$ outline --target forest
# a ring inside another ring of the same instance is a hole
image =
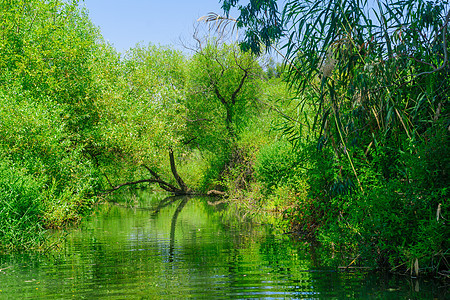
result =
[[[99,203],[116,200],[127,189],[145,188],[177,195],[201,194],[218,197],[242,213],[259,214],[274,223],[282,231],[321,245],[341,258],[353,257],[348,263],[398,272],[450,275],[449,178],[450,171],[449,56],[449,31],[450,7],[447,1],[419,0],[319,0],[287,1],[283,6],[275,0],[246,1],[222,0],[223,12],[212,13],[199,20],[199,26],[184,52],[168,46],[141,43],[122,54],[105,40],[78,1],[42,0],[0,0],[0,252],[50,251],[52,246],[47,239],[47,230],[75,224],[91,214]],[[268,54],[279,52],[284,60],[276,63]],[[241,13],[236,20],[228,15],[233,6]]]

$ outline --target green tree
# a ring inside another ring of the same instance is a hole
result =
[[[0,228],[13,230],[18,226],[25,232],[28,227],[37,237],[40,232],[36,228],[60,226],[69,220],[78,220],[89,205],[100,188],[100,181],[91,150],[95,147],[96,128],[99,118],[95,102],[99,92],[90,71],[95,53],[98,49],[99,36],[98,31],[89,20],[86,13],[79,8],[76,2],[31,0],[33,1],[0,1],[0,136],[1,164],[6,171],[9,167],[22,177],[21,183],[10,185],[16,175],[4,171],[0,179],[2,201],[0,210],[14,218],[0,218]],[[17,239],[17,234],[14,239],[10,239],[1,247],[37,246],[31,242]],[[6,230],[0,234],[2,239],[10,234]],[[22,234],[29,239],[32,234]],[[29,205],[30,210],[23,209]]]
[[[236,44],[224,44],[217,40],[208,40],[205,45],[199,44],[189,66],[189,86],[186,101],[187,114],[186,116],[188,133],[191,139],[196,139],[196,143],[202,144],[204,148],[209,149],[215,144],[233,143],[238,137],[239,132],[249,118],[249,114],[258,105],[256,101],[258,93],[258,81],[261,75],[261,68],[252,54],[242,52]]]
[[[105,158],[104,173],[112,176],[110,183],[114,191],[125,184],[116,184],[127,179],[126,185],[140,183],[158,183],[163,189],[180,194],[188,192],[186,185],[176,171],[174,152],[183,151],[182,135],[185,125],[184,113],[185,57],[178,51],[164,47],[137,45],[126,53],[122,59],[112,48],[106,49],[104,57],[99,59],[96,68],[96,72],[105,92],[99,101],[104,117],[101,123],[102,138],[107,142],[107,146],[117,157],[108,156],[116,163],[111,165]],[[149,173],[151,179],[145,179],[133,180],[145,176],[142,171]],[[123,169],[128,170],[124,177]],[[174,178],[170,178],[169,174],[173,174]],[[179,189],[174,185],[179,184]]]

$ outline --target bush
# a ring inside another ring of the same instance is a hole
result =
[[[0,249],[14,249],[18,250],[31,248],[39,246],[42,241],[42,217],[43,210],[42,199],[40,191],[41,181],[25,173],[19,167],[3,159],[0,164]]]
[[[261,149],[257,157],[255,165],[256,178],[265,184],[268,189],[271,189],[280,185],[290,184],[292,185],[299,180],[299,176],[303,167],[300,157],[297,153],[293,151],[292,146],[286,141],[281,140],[268,145]]]
[[[417,150],[417,154],[406,157],[408,169],[411,171],[411,179],[420,187],[425,190],[436,189],[446,189],[450,180],[450,151],[448,151],[450,144],[450,132],[447,128],[449,127],[449,120],[443,124],[438,124],[427,131],[424,136],[422,142],[416,146]]]
[[[400,180],[392,180],[385,183],[378,182],[371,185],[367,185],[365,194],[342,195],[331,200],[329,210],[334,212],[323,219],[323,225],[318,231],[317,236],[327,246],[333,245],[336,250],[348,253],[353,253],[367,266],[388,268],[403,267],[398,269],[403,271],[409,267],[411,263],[418,259],[421,269],[428,272],[438,270],[444,267],[440,262],[449,248],[447,238],[450,234],[450,230],[443,219],[437,220],[437,213],[438,205],[431,193],[422,193],[415,187]],[[440,206],[442,213],[448,212],[448,205],[445,201]]]

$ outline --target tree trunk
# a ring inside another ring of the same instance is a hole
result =
[[[172,175],[173,175],[179,187],[177,187],[162,179],[159,174],[145,165],[141,165],[147,169],[152,176],[152,178],[148,179],[143,179],[135,181],[123,183],[113,187],[101,194],[103,195],[111,193],[125,186],[135,185],[142,183],[157,183],[160,187],[166,191],[180,196],[187,195],[191,195],[198,194],[196,195],[215,196],[225,196],[224,192],[214,190],[210,191],[206,194],[202,194],[196,193],[187,187],[187,186],[178,173],[176,167],[174,155],[173,151],[170,147],[169,152],[169,156]]]
[[[190,189],[188,189],[188,188],[182,179],[179,175],[177,171],[172,148],[170,148],[169,151],[169,156],[171,169],[172,173],[180,188],[179,192],[175,194],[182,195],[186,195],[191,193]]]
[[[109,190],[107,190],[104,194],[110,193],[119,189],[125,186],[134,185],[142,183],[156,183],[163,189],[168,192],[172,193],[176,195],[189,195],[193,193],[187,186],[180,176],[177,171],[174,156],[173,151],[170,147],[169,152],[169,156],[172,175],[173,175],[179,187],[177,187],[162,179],[159,174],[145,165],[142,166],[147,169],[152,176],[152,178],[129,182],[123,183],[113,187]]]
[[[231,105],[227,105],[226,108],[226,117],[225,124],[229,135],[233,142],[236,141],[237,138],[236,133],[234,129],[233,116],[233,108]]]

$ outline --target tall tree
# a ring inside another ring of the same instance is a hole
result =
[[[239,128],[244,125],[248,117],[249,112],[255,108],[258,91],[258,81],[261,74],[261,69],[253,55],[249,53],[245,53],[240,50],[237,44],[224,44],[217,40],[209,40],[204,44],[199,42],[189,68],[189,88],[186,100],[187,114],[187,128],[191,138],[198,138],[197,143],[203,143],[206,148],[219,141],[225,142],[234,141],[238,138]]]

